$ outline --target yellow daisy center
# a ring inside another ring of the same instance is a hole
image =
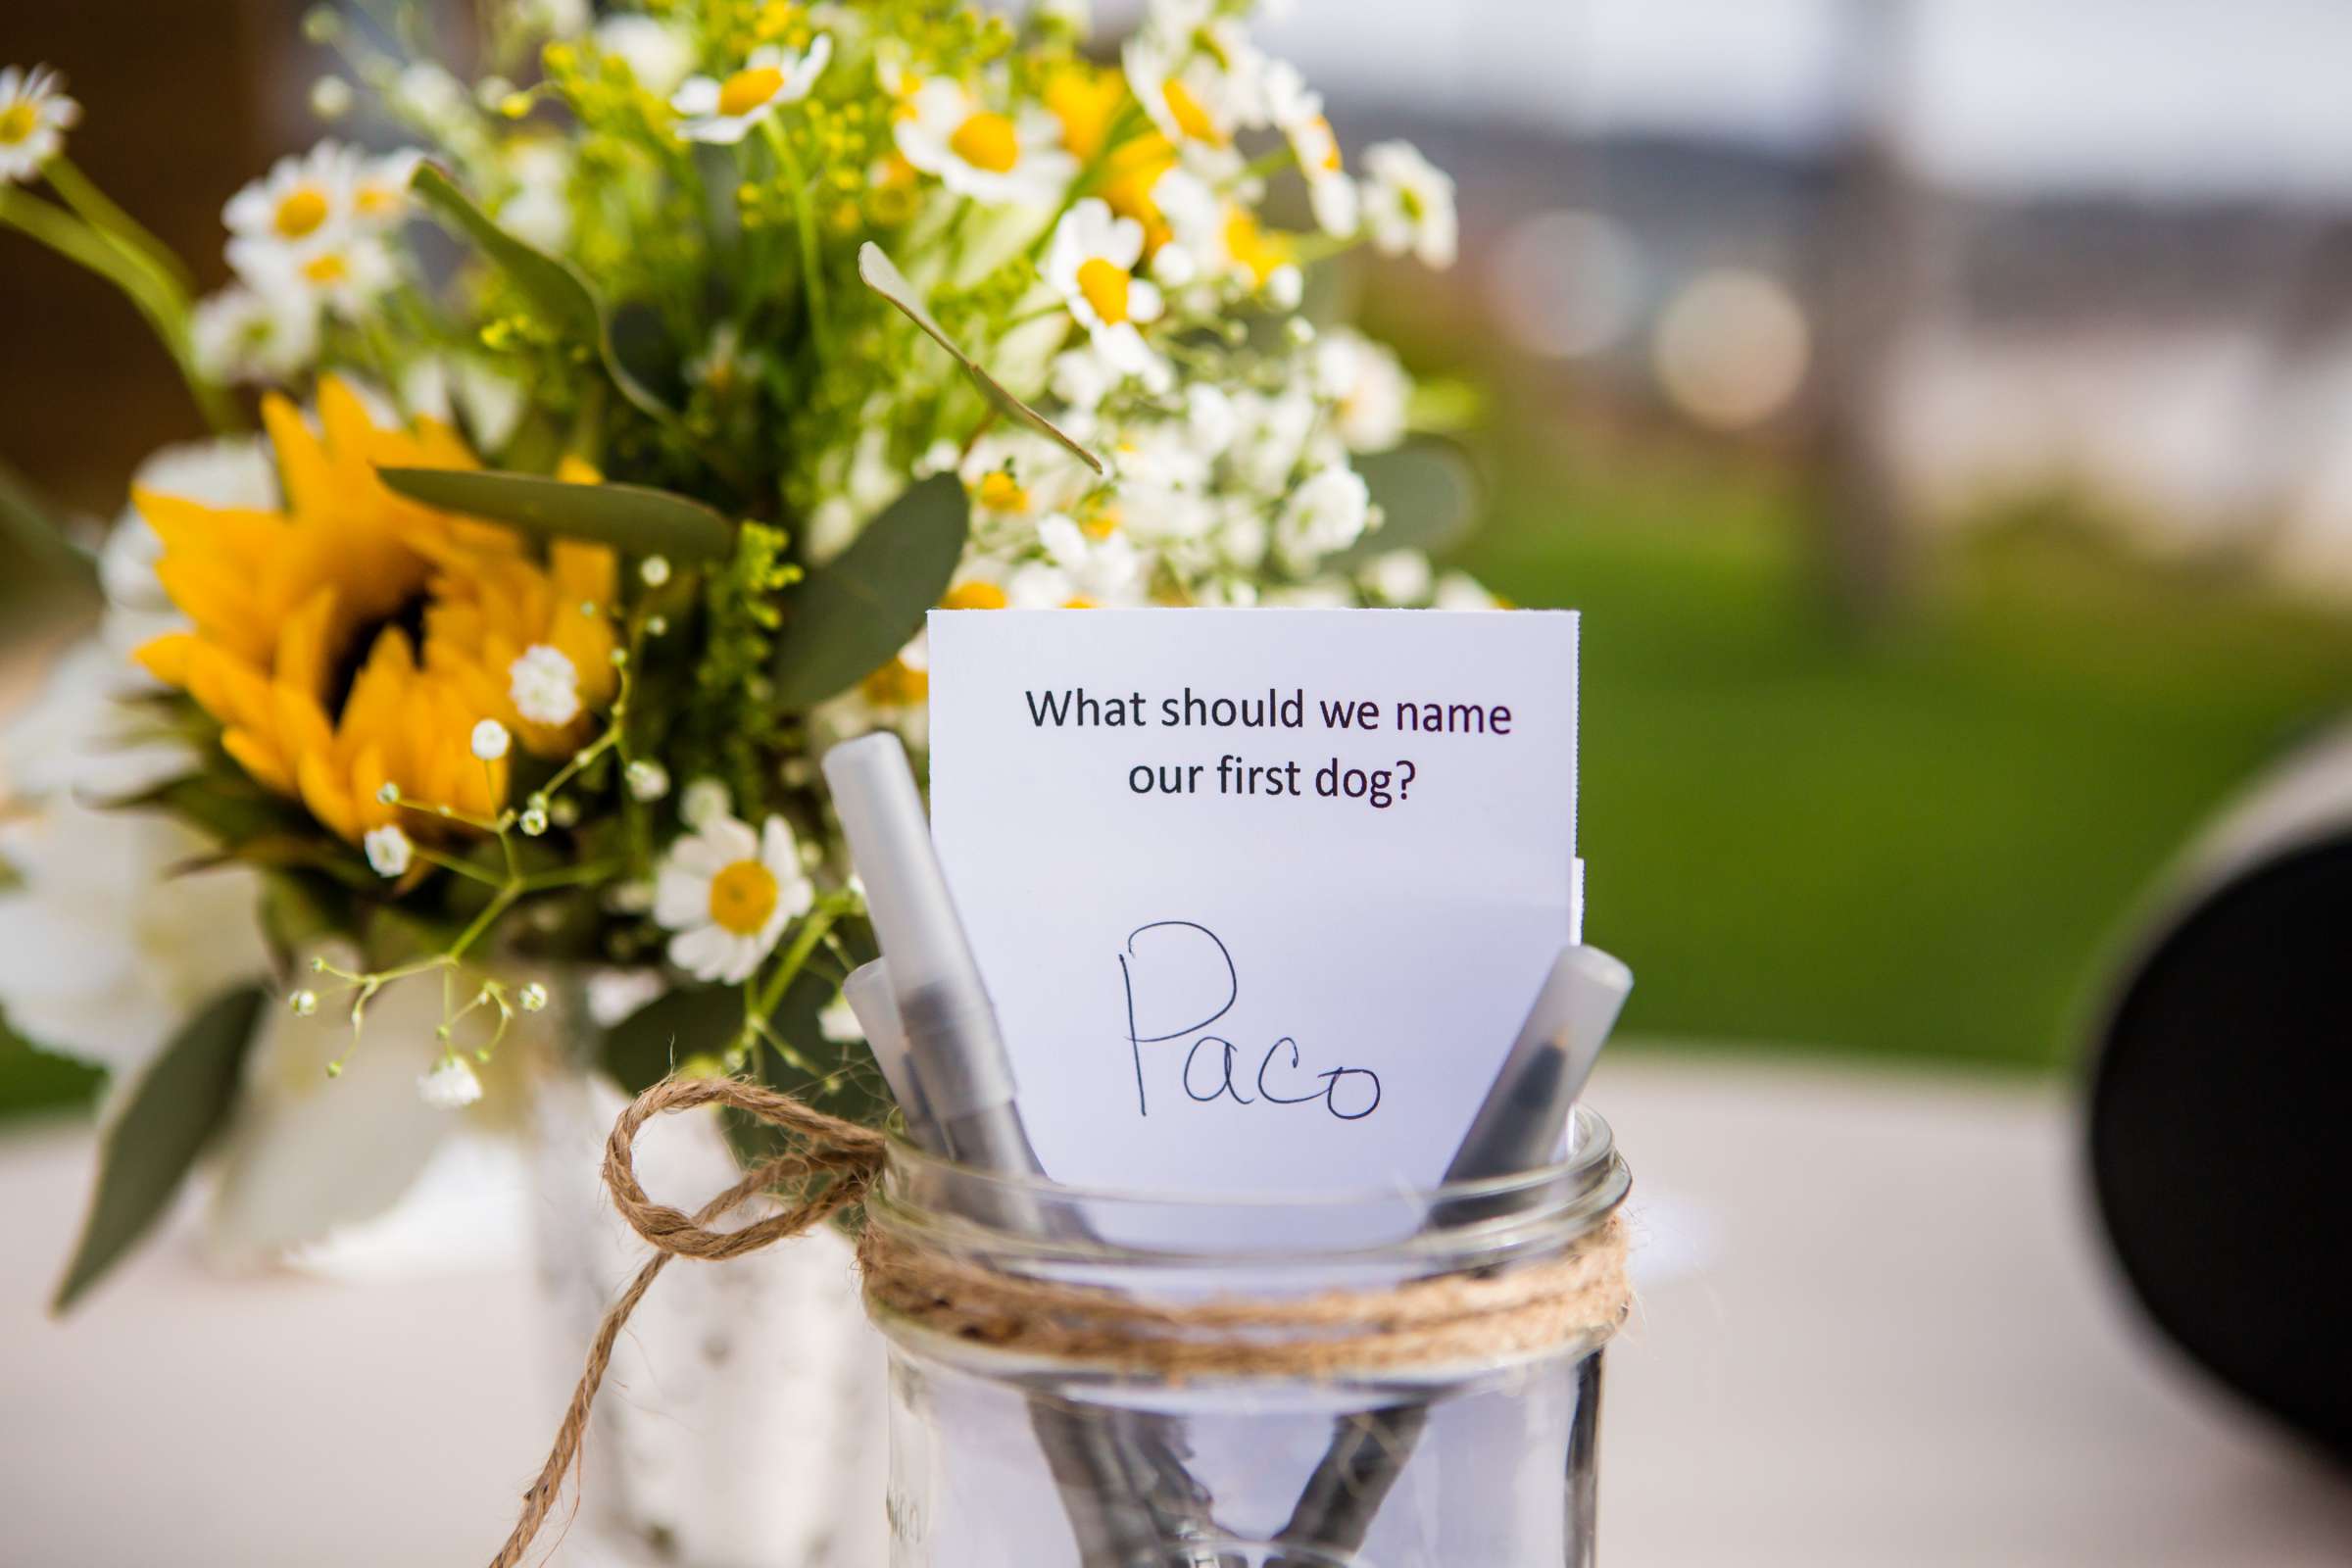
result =
[[[1270,274],[1290,260],[1288,247],[1279,236],[1270,235],[1261,229],[1255,219],[1246,208],[1235,205],[1229,208],[1224,230],[1226,248],[1237,264],[1247,269],[1257,283],[1263,284]]]
[[[1320,167],[1329,173],[1343,172],[1343,158],[1336,136],[1326,117],[1318,116],[1311,122],[1311,134],[1321,144]]]
[[[1095,599],[1082,595],[1072,597],[1064,602],[1061,608],[1071,610],[1086,610],[1099,608]]]
[[[941,602],[941,608],[953,610],[1000,610],[1007,607],[1008,600],[1004,590],[995,583],[973,579],[952,588]]]
[[[17,145],[28,140],[39,125],[39,114],[30,102],[18,102],[0,111],[0,144]]]
[[[1088,536],[1099,541],[1106,539],[1116,531],[1121,524],[1122,518],[1115,508],[1104,507],[1097,510],[1080,522],[1081,530]]]
[[[324,195],[315,188],[303,187],[292,192],[280,200],[273,215],[272,225],[281,237],[291,240],[306,237],[319,228],[329,216],[329,205]]]
[[[998,512],[1018,512],[1026,510],[1029,498],[1025,489],[1007,472],[997,470],[983,476],[977,487],[977,498],[984,507]]]
[[[359,212],[368,217],[376,218],[387,216],[396,211],[400,203],[400,197],[397,191],[384,186],[371,184],[359,189],[355,197],[355,206]]]
[[[986,111],[969,116],[950,137],[950,148],[964,164],[989,172],[1003,173],[1012,169],[1018,161],[1019,147],[1017,131],[1011,120],[1004,115]]]
[[[319,255],[303,266],[302,274],[311,283],[323,286],[341,282],[348,278],[349,269],[345,259],[338,253],[329,252]]]
[[[775,876],[760,861],[747,859],[726,864],[712,879],[708,906],[712,922],[736,937],[758,936],[772,913],[778,901],[779,891]]]
[[[1105,325],[1121,324],[1129,320],[1129,296],[1131,279],[1127,270],[1102,258],[1087,259],[1077,268],[1076,280],[1080,292]]]
[[[782,70],[772,67],[757,67],[740,71],[732,74],[721,87],[717,104],[718,114],[733,118],[747,114],[762,106],[781,89],[784,79]]]
[[[893,708],[910,707],[926,700],[928,693],[928,671],[908,665],[902,659],[895,659],[876,669],[861,682],[861,693],[873,706]]]
[[[1222,140],[1214,122],[1200,101],[1181,80],[1171,77],[1164,83],[1162,96],[1171,117],[1182,133],[1192,139],[1214,143]]]

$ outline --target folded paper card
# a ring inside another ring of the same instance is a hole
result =
[[[1202,1192],[1337,1190],[1437,1180],[1556,955],[1576,933],[1577,618],[1573,612],[1296,610],[933,612],[929,622],[933,833],[1014,1060],[1023,1116],[1046,1171],[1068,1184]]]

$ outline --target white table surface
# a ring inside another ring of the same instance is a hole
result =
[[[1608,1368],[1600,1542],[1609,1568],[1748,1565],[2183,1565],[2272,1568],[2352,1562],[2352,1486],[2274,1439],[2187,1373],[2135,1323],[2099,1257],[2077,1172],[2073,1111],[2057,1089],[1707,1055],[1635,1054],[1609,1062],[1592,1091],[1637,1169],[1637,1217],[1647,1242],[1642,1308]],[[296,1276],[223,1281],[197,1264],[185,1215],[64,1326],[41,1306],[77,1216],[89,1154],[86,1133],[46,1127],[0,1143],[0,1563],[35,1568],[461,1564],[488,1560],[552,1430],[539,1319],[526,1266],[476,1263],[441,1275],[348,1284]]]

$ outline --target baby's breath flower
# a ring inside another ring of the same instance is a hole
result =
[[[526,721],[558,728],[568,723],[582,710],[577,669],[567,656],[552,646],[536,643],[510,664],[510,698],[517,713]]]
[[[289,1008],[296,1016],[307,1017],[312,1016],[316,1013],[318,1004],[318,998],[316,992],[307,988],[295,991],[288,998]]]
[[[862,1028],[845,997],[837,995],[819,1013],[816,1020],[819,1033],[823,1039],[836,1044],[844,1044],[861,1041],[864,1037]]]
[[[349,113],[354,104],[354,93],[350,83],[341,77],[329,74],[319,77],[313,83],[309,96],[309,104],[314,115],[321,121],[331,122],[339,120]]]
[[[670,780],[667,771],[662,764],[649,759],[637,759],[630,761],[624,771],[624,779],[632,798],[642,802],[654,802],[662,798],[669,792]]]
[[[544,983],[530,982],[521,987],[517,994],[517,1004],[523,1011],[534,1013],[544,1010],[549,1004],[549,993]]]
[[[649,588],[660,588],[669,581],[672,568],[666,557],[657,554],[646,557],[640,564],[639,573],[642,582]]]
[[[397,824],[386,824],[364,834],[364,849],[370,866],[382,878],[393,879],[406,875],[413,861],[414,846],[408,836]]]
[[[417,1081],[419,1096],[427,1105],[437,1109],[458,1110],[473,1104],[483,1097],[482,1085],[471,1066],[454,1054],[444,1055],[430,1072],[419,1077]]]
[[[470,737],[470,749],[476,758],[486,762],[495,761],[506,757],[510,748],[511,736],[506,727],[495,719],[485,718],[475,724]]]

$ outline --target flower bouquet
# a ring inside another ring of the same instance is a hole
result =
[[[108,611],[11,739],[0,916],[0,1001],[28,1039],[116,1071],[89,1222],[57,1297],[70,1304],[134,1244],[208,1148],[229,1144],[221,1191],[270,1245],[290,1245],[388,1204],[453,1112],[491,1116],[535,1053],[638,1088],[668,1072],[750,1074],[869,1122],[890,1105],[837,987],[871,949],[812,759],[833,740],[890,725],[920,750],[927,694],[921,617],[931,608],[1493,602],[1425,554],[1469,509],[1458,459],[1406,431],[1415,397],[1392,353],[1308,305],[1312,267],[1359,244],[1444,267],[1456,247],[1450,183],[1402,142],[1346,161],[1315,92],[1250,43],[1241,3],[1161,0],[1114,57],[1090,54],[1082,6],[1045,3],[1020,24],[961,4],[674,0],[592,18],[583,4],[528,0],[490,11],[470,84],[430,58],[421,21],[395,3],[313,12],[305,28],[346,63],[312,93],[328,120],[369,98],[414,147],[375,155],[334,139],[282,161],[225,204],[230,286],[199,300],[182,266],[74,167],[64,142],[80,110],[49,70],[0,72],[0,223],[108,277],[155,326],[218,437],[151,459],[121,520],[89,554]],[[369,1080],[395,1086],[407,1109],[397,1138],[253,1137]],[[530,1016],[569,990],[590,1004],[546,1047]]]

